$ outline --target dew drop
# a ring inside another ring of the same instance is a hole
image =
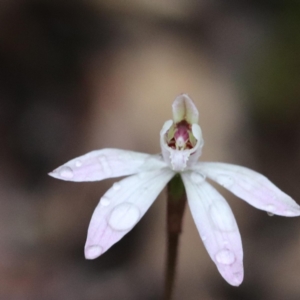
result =
[[[205,181],[205,177],[204,175],[200,173],[192,172],[190,176],[191,180],[196,184],[199,184]]]
[[[82,162],[79,160],[78,159],[75,163],[75,166],[78,167],[82,166]]]
[[[206,241],[207,239],[207,237],[205,236],[201,236],[202,241]]]
[[[101,246],[95,245],[94,245],[87,247],[85,250],[85,255],[86,259],[94,259],[101,255],[101,254],[103,250]]]
[[[138,221],[140,217],[140,213],[139,209],[135,205],[131,203],[126,202],[121,204],[120,204],[114,208],[109,218],[108,222],[111,227],[116,230],[120,230],[121,231],[131,229]]]
[[[268,204],[265,209],[266,209],[268,215],[270,216],[274,216],[274,212],[276,209],[274,205],[270,204]]]
[[[224,250],[220,250],[216,255],[216,261],[221,264],[227,265],[231,265],[235,260],[235,256],[233,252],[227,249],[222,249]]]
[[[74,174],[72,169],[70,167],[66,166],[65,166],[61,168],[59,172],[60,176],[63,178],[69,179],[73,178]]]
[[[111,202],[107,197],[103,196],[100,201],[100,204],[103,206],[108,206],[110,203]]]
[[[113,184],[113,188],[116,192],[117,191],[121,189],[121,184],[117,182]]]
[[[234,179],[232,177],[225,175],[219,175],[218,177],[217,175],[216,181],[222,186],[226,188],[227,188],[231,187],[234,183]]]
[[[275,210],[275,206],[271,204],[270,204],[266,206],[266,210],[272,212]]]

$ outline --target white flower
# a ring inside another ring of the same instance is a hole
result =
[[[134,227],[142,217],[168,182],[175,174],[180,173],[185,186],[190,209],[202,240],[211,258],[226,281],[232,285],[240,285],[243,279],[243,251],[239,229],[229,205],[220,193],[205,180],[208,178],[218,183],[256,208],[278,215],[291,217],[300,215],[300,208],[294,200],[279,189],[264,176],[252,170],[239,166],[224,163],[204,162],[197,162],[202,150],[203,142],[201,130],[198,124],[198,111],[191,99],[185,94],[177,97],[173,104],[173,120],[166,121],[160,133],[160,141],[163,155],[152,155],[130,151],[115,149],[106,149],[93,151],[70,161],[53,171],[50,175],[59,179],[71,181],[95,181],[127,175],[132,175],[116,183],[104,194],[94,212],[89,226],[85,249],[85,258],[90,259],[95,259],[106,251]]]

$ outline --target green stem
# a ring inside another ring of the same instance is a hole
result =
[[[177,255],[178,249],[179,236],[181,232],[182,228],[182,222],[184,210],[185,209],[186,197],[184,186],[180,175],[177,175],[169,182],[167,192],[168,192],[167,203],[167,257],[166,262],[165,283],[164,300],[171,300],[176,270]]]

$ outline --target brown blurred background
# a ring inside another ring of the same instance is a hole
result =
[[[178,94],[186,92],[193,98],[200,112],[200,121],[205,141],[203,160],[221,161],[244,165],[263,173],[300,203],[300,5],[295,1],[150,0],[114,0],[66,1],[0,0],[0,295],[0,300],[158,300],[162,295],[165,253],[165,198],[163,193],[138,225],[122,240],[98,260],[90,261],[84,259],[83,250],[88,224],[93,211],[101,196],[111,184],[111,180],[93,183],[71,183],[56,180],[47,176],[48,172],[70,159],[95,149],[114,147],[152,153],[159,152],[159,131],[164,121],[171,118],[171,103]],[[266,213],[256,210],[220,188],[230,203],[237,219],[243,239],[245,272],[244,283],[238,288],[231,287],[223,280],[204,249],[188,210],[185,215],[174,300],[246,300],[250,299],[295,300],[300,298],[300,218],[268,217]]]

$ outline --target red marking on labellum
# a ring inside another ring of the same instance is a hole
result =
[[[176,126],[175,130],[174,137],[169,141],[168,146],[174,149],[182,148],[183,149],[189,149],[193,148],[191,141],[189,139],[190,134],[191,130],[191,126],[187,121],[183,120],[175,125]]]

